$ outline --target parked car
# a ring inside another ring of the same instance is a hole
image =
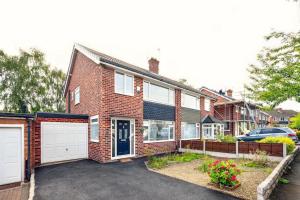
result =
[[[289,128],[285,128],[278,127],[274,128],[261,128],[255,129],[244,135],[238,136],[237,135],[237,140],[242,141],[253,141],[260,140],[266,137],[272,136],[273,137],[281,136],[285,136],[290,138],[297,143],[298,142],[298,138],[293,130]]]

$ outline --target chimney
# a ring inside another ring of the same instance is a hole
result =
[[[149,71],[150,71],[157,74],[159,73],[159,61],[155,58],[151,57],[153,58],[149,59],[148,64],[149,62]]]
[[[225,92],[227,92],[227,96],[232,97],[233,90],[229,89]]]

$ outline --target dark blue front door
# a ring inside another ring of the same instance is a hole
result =
[[[130,154],[130,121],[128,120],[117,120],[117,156],[126,155]]]

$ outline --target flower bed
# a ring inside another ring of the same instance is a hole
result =
[[[270,174],[277,163],[269,162],[268,166],[258,165],[253,165],[251,160],[236,159],[235,158],[233,162],[237,165],[232,168],[236,169],[239,168],[241,173],[231,173],[231,178],[235,176],[233,181],[239,180],[235,185],[229,183],[229,187],[224,185],[216,184],[211,182],[211,177],[207,175],[211,171],[209,165],[219,159],[219,163],[224,162],[226,164],[226,159],[220,159],[204,155],[202,155],[197,159],[195,159],[188,162],[169,162],[169,164],[159,169],[151,169],[156,172],[161,174],[173,177],[195,184],[216,190],[244,199],[256,199],[257,193],[257,186]],[[227,164],[232,163],[229,160]],[[251,167],[247,167],[247,165],[251,165]],[[220,168],[224,164],[220,165]]]

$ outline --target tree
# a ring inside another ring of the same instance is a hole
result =
[[[293,99],[300,102],[300,32],[294,33],[273,32],[264,38],[269,42],[279,42],[279,44],[274,47],[265,47],[257,56],[259,63],[258,65],[251,65],[248,69],[250,74],[251,84],[246,87],[250,94],[250,98],[264,102],[271,106],[273,108],[279,104],[289,99]]]
[[[294,117],[290,118],[290,122],[291,122],[289,126],[291,127],[289,128],[296,129],[300,130],[300,113],[299,113]]]
[[[53,111],[62,112],[64,111],[64,102],[62,91],[63,84],[65,76],[61,70],[53,69],[47,64],[45,62],[45,58],[43,53],[35,49],[31,49],[29,52],[20,50],[20,56],[12,56],[8,55],[2,51],[0,51],[0,103],[3,107],[3,111],[10,112],[17,112],[24,113],[40,111],[45,111],[49,112]]]

